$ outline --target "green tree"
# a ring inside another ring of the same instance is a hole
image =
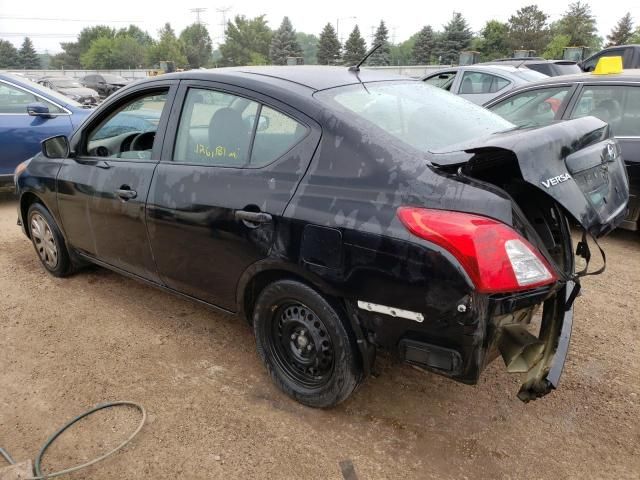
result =
[[[144,47],[150,47],[154,42],[153,38],[149,34],[149,33],[141,29],[135,25],[132,24],[127,27],[119,29],[114,36],[119,37],[129,37],[135,39],[138,43]]]
[[[434,33],[431,26],[427,25],[420,30],[416,36],[414,46],[413,44],[412,56],[414,63],[420,65],[428,65],[431,61],[432,56],[435,43]]]
[[[222,55],[221,65],[229,66],[263,64],[267,63],[272,34],[263,15],[250,19],[242,15],[237,15],[232,23],[230,20],[227,25],[226,36],[226,40],[219,48]]]
[[[510,55],[509,34],[509,26],[505,23],[495,20],[489,20],[481,31],[480,36],[474,48],[481,53],[483,60],[492,60],[512,56]]]
[[[444,30],[435,43],[434,54],[439,57],[439,63],[446,64],[452,64],[457,62],[459,57],[460,52],[468,48],[472,38],[472,33],[467,23],[462,14],[458,12],[454,12],[452,18],[447,25],[444,26]]]
[[[301,32],[296,32],[296,38],[301,48],[305,64],[317,64],[318,38],[315,34],[309,34]]]
[[[340,62],[341,54],[341,45],[334,28],[331,23],[327,23],[321,33],[319,39],[318,43],[317,60],[319,65],[333,65]]]
[[[633,34],[633,20],[629,11],[618,21],[618,22],[607,37],[607,43],[606,47],[627,44],[632,36]]]
[[[113,56],[114,68],[124,69],[135,68],[140,68],[146,65],[146,58],[147,60],[149,46],[141,43],[138,38],[126,35],[117,35],[115,39],[113,39]]]
[[[535,50],[537,53],[543,51],[549,39],[548,15],[542,11],[535,5],[530,5],[517,10],[516,14],[511,16],[508,21],[508,26],[511,49],[520,49]]]
[[[4,40],[0,40],[0,68],[16,68],[20,67],[19,52],[11,42]]]
[[[388,38],[388,30],[384,22],[382,19],[375,33],[372,46],[381,45],[369,58],[367,62],[369,65],[376,66],[387,66],[391,64],[391,50]]]
[[[114,47],[115,41],[113,37],[100,37],[92,41],[91,46],[86,52],[81,55],[80,61],[83,68],[92,69],[109,69],[116,68],[115,54],[114,53],[115,49]]]
[[[151,65],[155,65],[162,61],[173,61],[177,67],[181,67],[186,66],[188,62],[184,52],[183,45],[176,36],[174,31],[168,22],[159,31],[159,41],[148,49],[148,61]]]
[[[551,40],[548,44],[542,56],[547,59],[561,59],[563,55],[564,48],[570,46],[570,37],[567,35],[558,33],[553,36]]]
[[[212,62],[212,57],[213,47],[211,38],[207,29],[203,24],[198,23],[194,23],[183,30],[180,34],[180,40],[183,46],[189,66],[192,68],[199,68],[208,65]]]
[[[390,64],[395,65],[408,65],[416,63],[413,58],[413,51],[418,33],[416,33],[406,40],[400,43],[390,45]]]
[[[350,65],[355,65],[363,58],[366,53],[366,44],[364,39],[361,35],[358,25],[355,25],[344,45],[344,50],[343,59],[345,64]]]
[[[287,65],[287,57],[303,57],[303,52],[297,40],[296,33],[289,18],[285,15],[280,26],[273,34],[270,47],[269,56],[272,63],[278,65]]]
[[[557,33],[569,36],[571,46],[581,46],[596,47],[600,45],[601,40],[597,35],[596,18],[592,15],[590,5],[579,0],[570,4],[568,9],[558,23],[558,29]]]
[[[97,26],[87,27],[82,30],[78,36],[77,42],[62,42],[61,45],[63,52],[53,57],[52,64],[59,68],[63,66],[66,68],[82,68],[80,57],[88,51],[93,41],[100,37],[113,38],[116,33],[114,29],[105,25],[95,25]]]
[[[35,50],[32,42],[29,37],[25,37],[19,52],[19,62],[21,67],[25,69],[36,69],[40,68],[40,63],[38,55]]]

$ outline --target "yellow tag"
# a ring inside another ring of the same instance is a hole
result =
[[[598,75],[615,74],[623,72],[623,64],[621,56],[616,56],[614,57],[604,57],[600,58],[592,74]]]

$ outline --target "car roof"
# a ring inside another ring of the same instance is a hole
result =
[[[578,63],[574,61],[561,59],[557,60],[550,60],[542,58],[537,57],[519,58],[512,58],[496,59],[491,61],[483,62],[476,65],[520,65],[543,64],[575,65]]]
[[[640,82],[640,69],[628,69],[616,74],[604,74],[582,73],[558,76],[532,82],[527,85],[528,87],[552,84],[574,83],[591,82],[609,82],[613,81],[632,82]]]
[[[390,73],[384,70],[374,70],[364,67],[358,72],[352,72],[346,67],[340,66],[299,65],[301,66],[255,66],[233,67],[210,69],[200,69],[163,75],[163,76],[182,79],[191,78],[199,79],[216,80],[223,78],[241,80],[253,79],[276,86],[282,86],[287,83],[294,84],[316,91],[363,82],[370,82],[396,80],[410,81],[415,80],[408,77]]]
[[[498,64],[475,64],[471,65],[468,65],[451,67],[447,68],[442,68],[429,73],[426,77],[431,76],[436,73],[447,71],[455,71],[463,69],[471,69],[481,71],[485,71],[494,73],[499,74],[501,73],[506,74],[520,72],[525,71],[525,70],[512,65]],[[530,69],[526,69],[527,73]]]

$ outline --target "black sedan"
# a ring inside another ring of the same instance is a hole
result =
[[[86,87],[94,90],[98,92],[101,98],[105,98],[126,85],[130,83],[130,81],[120,76],[109,74],[90,74],[83,77],[79,82]]]
[[[589,73],[553,78],[532,83],[524,87],[515,89],[489,102],[485,106],[514,124],[523,127],[548,125],[554,122],[591,116],[598,118],[609,124],[615,137],[620,145],[627,168],[630,184],[629,214],[621,227],[630,230],[640,230],[640,70],[625,70],[618,74],[597,75]]]
[[[162,75],[121,89],[96,110],[71,138],[55,137],[43,142],[43,153],[20,167],[15,179],[20,198],[19,221],[47,271],[61,277],[91,262],[211,306],[246,317],[254,329],[258,351],[275,383],[296,400],[314,407],[329,407],[347,398],[371,370],[377,350],[385,350],[414,365],[473,385],[485,367],[501,352],[509,372],[526,374],[518,395],[524,402],[549,393],[558,383],[567,351],[580,275],[575,273],[568,217],[582,225],[586,235],[601,236],[616,227],[625,215],[629,188],[618,145],[605,123],[591,117],[537,129],[519,130],[499,116],[434,87],[378,71],[312,66],[223,69]],[[159,112],[158,121],[142,129],[122,128],[123,123],[149,110]],[[588,244],[582,241],[578,252],[588,258]],[[541,327],[533,329],[538,311]]]

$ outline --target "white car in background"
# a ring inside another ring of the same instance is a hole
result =
[[[442,69],[428,75],[421,80],[427,83],[451,92],[479,105],[483,105],[500,95],[522,85],[548,78],[547,75],[525,68],[520,68],[508,65],[469,65]]]

